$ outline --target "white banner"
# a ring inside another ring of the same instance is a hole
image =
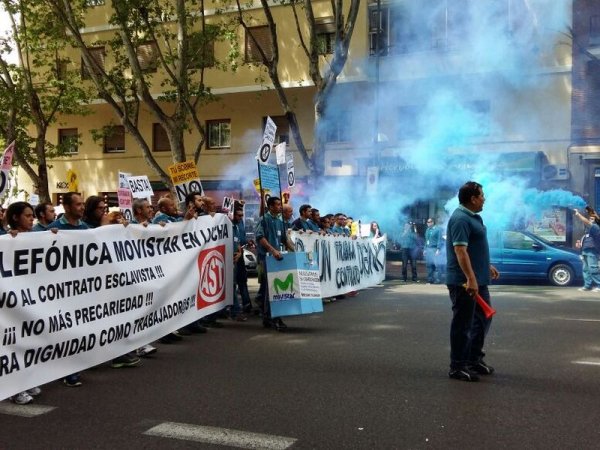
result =
[[[231,303],[233,282],[232,239],[232,224],[225,215],[219,214],[183,222],[170,223],[165,226],[117,225],[103,226],[93,230],[20,233],[14,238],[9,235],[0,238],[0,399],[110,360],[157,339]]]
[[[297,251],[313,252],[318,261],[320,271],[321,291],[323,298],[335,296],[377,285],[385,280],[386,258],[386,236],[379,238],[364,238],[352,239],[347,237],[326,235],[320,235],[316,233],[307,233],[291,232],[291,238]]]
[[[285,164],[286,162],[286,150],[287,146],[286,142],[282,142],[275,147],[276,153],[276,160],[278,165]]]

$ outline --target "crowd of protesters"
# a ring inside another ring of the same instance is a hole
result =
[[[244,202],[235,200],[231,215],[233,227],[234,298],[232,306],[225,311],[209,315],[159,339],[162,344],[174,343],[193,333],[206,333],[208,328],[218,328],[224,326],[218,319],[227,318],[237,321],[246,321],[249,314],[261,315],[264,327],[282,331],[287,328],[280,318],[271,318],[266,277],[265,259],[268,252],[276,258],[281,258],[281,252],[295,250],[289,236],[290,231],[354,237],[360,236],[360,224],[341,212],[321,216],[319,210],[305,203],[298,210],[298,216],[294,221],[294,211],[290,205],[282,205],[279,198],[272,197],[268,200],[266,213],[259,218],[255,232],[255,240],[248,239],[244,223]],[[133,217],[129,223],[120,211],[110,211],[103,197],[93,195],[85,199],[78,193],[70,192],[62,196],[62,212],[57,216],[56,208],[50,203],[44,202],[35,206],[23,201],[14,202],[5,210],[0,208],[0,235],[10,233],[14,238],[18,233],[69,230],[87,230],[110,224],[140,224],[144,226],[164,226],[168,223],[186,220],[218,212],[213,199],[194,191],[185,198],[184,212],[179,211],[177,202],[169,195],[159,198],[156,211],[147,199],[137,199],[132,203]],[[248,290],[248,276],[244,260],[244,252],[247,248],[255,250],[258,256],[258,272],[260,287],[257,297],[252,300]],[[157,347],[147,344],[133,352],[115,358],[109,364],[114,368],[133,367],[140,364],[140,358],[156,353]],[[11,397],[12,401],[18,404],[28,404],[42,391],[38,386]],[[70,387],[82,387],[81,373],[67,375],[63,380],[64,385]],[[381,237],[382,233],[375,221],[369,226],[369,237]]]

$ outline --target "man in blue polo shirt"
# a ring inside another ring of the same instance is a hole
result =
[[[85,230],[89,229],[88,225],[82,220],[84,213],[84,202],[82,197],[80,194],[73,192],[69,192],[63,195],[62,205],[63,205],[65,211],[61,218],[50,223],[47,227],[47,229],[70,230]],[[63,379],[63,383],[69,387],[78,387],[82,385],[80,373],[76,373],[67,376]]]
[[[499,274],[495,267],[490,264],[489,249],[486,228],[478,213],[482,211],[485,199],[481,184],[469,180],[460,189],[458,195],[460,205],[453,213],[448,223],[447,234],[447,285],[452,303],[453,318],[451,324],[450,340],[451,350],[450,378],[465,381],[479,381],[479,375],[491,375],[495,370],[483,361],[483,350],[485,337],[491,324],[491,319],[486,319],[483,311],[476,304],[474,295],[479,294],[489,305],[490,299],[488,287],[492,279],[498,278]]]
[[[287,237],[286,230],[284,223],[281,217],[282,207],[281,200],[277,197],[270,197],[267,201],[267,206],[268,210],[260,219],[257,225],[255,234],[257,246],[259,280],[260,284],[264,287],[261,305],[263,317],[263,326],[266,328],[273,328],[279,331],[284,331],[287,327],[281,318],[272,319],[270,309],[269,296],[267,284],[266,255],[270,254],[278,260],[282,259],[281,253],[285,250],[293,251],[293,246]]]

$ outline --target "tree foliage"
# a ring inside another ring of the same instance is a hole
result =
[[[259,51],[262,63],[273,85],[289,123],[295,143],[307,167],[318,174],[322,172],[325,141],[320,123],[325,113],[328,101],[348,58],[348,52],[360,6],[360,0],[332,0],[328,5],[329,13],[333,20],[335,30],[332,37],[333,54],[329,55],[324,49],[323,37],[319,33],[312,0],[282,0],[274,4],[266,0],[259,0],[271,35],[272,52],[268,52],[254,37],[249,31],[247,21],[249,5],[243,5],[239,0],[235,0],[238,14],[238,20]],[[301,45],[309,75],[317,91],[314,103],[314,143],[313,152],[309,155],[300,132],[293,104],[289,99],[280,79],[279,48],[282,43],[278,37],[277,26],[282,29],[289,27],[290,19],[286,14],[281,16],[280,23],[273,17],[272,8],[290,6],[297,35]],[[300,17],[303,11],[304,17]]]
[[[56,23],[50,12],[41,8],[38,0],[0,0],[10,22],[10,31],[0,39],[0,131],[6,143],[16,140],[15,161],[28,175],[36,187],[42,201],[49,201],[48,172],[47,160],[68,153],[70,142],[65,142],[53,145],[46,139],[49,126],[56,122],[60,114],[85,114],[86,92],[80,87],[77,73],[62,56],[68,43],[63,28]]]
[[[197,163],[205,140],[205,131],[200,116],[202,106],[216,99],[205,82],[205,68],[210,67],[224,68],[226,64],[217,62],[211,49],[215,41],[227,39],[229,30],[220,24],[206,24],[204,1],[176,0],[112,0],[109,23],[114,31],[107,34],[105,39],[92,41],[80,31],[86,26],[85,19],[90,11],[89,1],[83,0],[43,0],[67,30],[73,47],[80,51],[83,63],[98,97],[111,106],[119,121],[137,142],[147,163],[168,187],[172,185],[169,177],[152,155],[151,145],[139,128],[141,107],[147,108],[164,130],[168,138],[173,162],[185,161],[189,152],[185,147],[184,137],[186,132],[196,131],[200,137],[191,152]],[[105,67],[93,51],[104,46],[109,63]]]

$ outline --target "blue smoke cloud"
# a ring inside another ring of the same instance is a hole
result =
[[[354,177],[331,177],[310,180],[309,196],[292,195],[294,208],[306,202],[320,209],[321,214],[343,212],[365,221],[376,220],[384,231],[394,233],[400,230],[402,221],[415,219],[409,215],[411,207],[421,218],[433,215],[443,222],[457,205],[456,195],[459,187],[469,179],[483,184],[486,200],[483,216],[488,228],[507,229],[517,227],[555,207],[582,208],[586,204],[582,198],[562,190],[540,191],[529,174],[520,174],[506,170],[506,152],[521,152],[525,149],[517,145],[556,136],[537,109],[540,103],[529,101],[531,91],[554,79],[538,75],[556,62],[556,52],[570,23],[570,0],[433,0],[426,2],[395,1],[403,22],[396,28],[405,35],[395,35],[401,44],[410,33],[410,51],[398,57],[382,58],[381,89],[377,105],[349,83],[337,85],[320,129],[327,132],[348,124],[349,144],[344,147],[361,151],[345,150],[344,163],[355,165]],[[366,167],[394,159],[401,161],[402,169],[393,176],[381,169],[376,195],[366,195]],[[382,135],[380,160],[376,161],[364,153],[372,152],[374,136]],[[361,70],[373,79],[374,57],[364,60]],[[440,57],[432,46],[432,37],[447,45]],[[496,142],[517,142],[513,150],[506,143],[498,153]],[[377,131],[372,120],[376,115],[380,118]],[[526,145],[527,152],[540,149],[534,145]],[[446,33],[436,34],[438,29],[445,29]],[[440,27],[441,22],[449,24],[447,28]],[[405,135],[397,138],[398,130]],[[402,74],[396,83],[396,74]]]

